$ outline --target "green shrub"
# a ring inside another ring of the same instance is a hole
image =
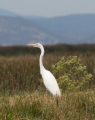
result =
[[[86,87],[87,87],[87,83],[89,83],[92,79],[92,74],[89,74],[86,69],[86,65],[85,67],[81,62],[80,59],[77,58],[77,56],[69,56],[66,60],[65,57],[62,57],[60,61],[54,65],[51,67],[53,67],[53,71],[56,76],[58,80],[58,83],[62,91],[66,90],[69,91],[69,90],[71,91],[83,89]]]

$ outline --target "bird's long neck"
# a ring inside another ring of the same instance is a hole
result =
[[[43,65],[43,61],[44,51],[43,45],[40,49],[41,49],[41,53],[39,61],[40,67],[40,72],[42,75],[43,70],[45,69]]]

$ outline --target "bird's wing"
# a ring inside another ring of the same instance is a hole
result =
[[[55,78],[50,71],[45,71],[44,76],[42,76],[44,81],[44,83],[47,89],[54,95],[58,93],[60,93],[60,92],[57,82]]]

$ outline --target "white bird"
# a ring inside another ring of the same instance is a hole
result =
[[[39,60],[40,70],[40,74],[42,75],[43,81],[45,86],[48,90],[49,91],[54,95],[61,96],[61,93],[59,87],[55,78],[52,73],[44,68],[43,63],[44,49],[44,47],[39,43],[35,43],[37,44],[27,44],[27,46],[37,47],[41,49],[41,52]]]

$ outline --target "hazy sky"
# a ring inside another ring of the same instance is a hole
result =
[[[81,14],[86,13],[94,13],[95,15],[95,0],[0,0],[0,8],[2,8],[13,12],[18,13],[21,15],[30,15],[43,16],[48,17],[61,16],[70,14],[83,13]]]

